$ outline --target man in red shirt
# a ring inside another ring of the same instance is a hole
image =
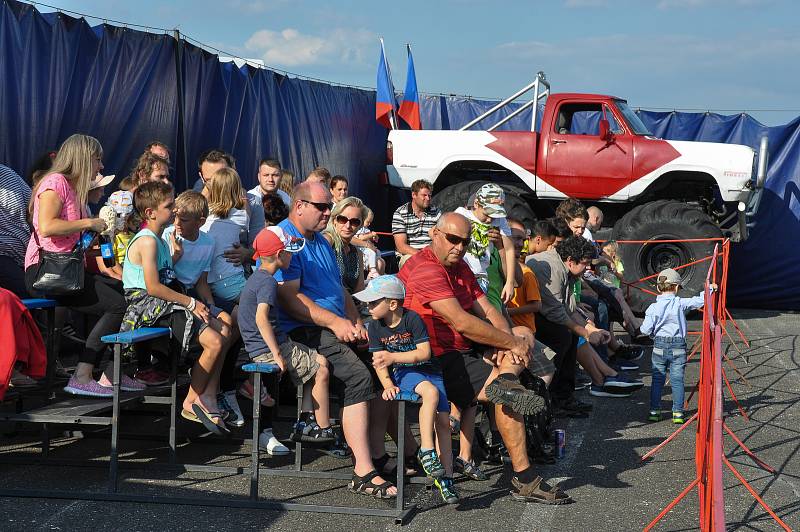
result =
[[[507,321],[489,302],[463,258],[470,241],[470,222],[458,213],[446,213],[431,231],[432,243],[408,260],[398,274],[406,288],[405,306],[417,312],[426,323],[435,360],[441,366],[447,398],[461,410],[462,447],[471,446],[474,430],[475,400],[494,403],[498,428],[509,453],[514,471],[512,496],[523,500],[552,504],[561,504],[572,500],[557,488],[548,486],[541,477],[535,476],[528,458],[523,415],[535,415],[545,407],[543,398],[524,388],[519,382],[518,376],[530,360],[530,344],[524,339],[513,335]]]

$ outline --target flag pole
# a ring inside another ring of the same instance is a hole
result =
[[[381,44],[382,52],[384,60],[387,76],[389,80],[389,84],[392,94],[392,102],[396,101],[396,96],[394,92],[394,88],[393,81],[391,75],[391,71],[388,59],[385,52],[384,41],[382,37],[379,38]],[[392,109],[389,115],[389,120],[393,130],[397,128],[397,121],[395,116],[395,112],[394,105],[392,105]]]

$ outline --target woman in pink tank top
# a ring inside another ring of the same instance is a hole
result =
[[[94,137],[74,133],[61,145],[49,172],[34,188],[31,198],[31,224],[34,232],[28,245],[25,258],[25,278],[28,291],[32,294],[36,294],[32,287],[38,265],[40,248],[48,251],[63,252],[71,250],[84,231],[102,232],[106,224],[98,218],[87,218],[86,202],[91,180],[103,169],[101,144]],[[79,356],[79,361],[74,373],[65,389],[68,393],[98,397],[112,397],[111,380],[104,373],[99,382],[93,379],[93,370],[100,362],[106,347],[100,340],[101,336],[118,332],[127,305],[121,292],[103,281],[100,276],[87,271],[85,275],[84,289],[77,294],[55,298],[60,305],[98,319],[87,335],[85,351]],[[122,390],[143,388],[125,376]]]

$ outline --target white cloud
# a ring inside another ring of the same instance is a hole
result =
[[[304,34],[292,27],[277,31],[263,29],[256,32],[245,42],[245,48],[251,53],[255,53],[269,65],[293,67],[293,66],[337,63],[342,64],[360,64],[365,62],[367,51],[376,49],[377,36],[373,33],[363,29],[354,30],[342,28],[331,29],[326,35]]]

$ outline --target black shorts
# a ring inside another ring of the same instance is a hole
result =
[[[493,367],[486,362],[482,354],[482,348],[465,352],[451,351],[443,354],[437,358],[442,370],[445,391],[450,402],[462,410],[470,406],[475,400],[491,374]]]
[[[375,384],[366,364],[353,352],[347,344],[340,342],[333,332],[328,329],[316,326],[301,326],[290,331],[289,336],[295,341],[314,349],[328,361],[331,378],[330,382],[332,388],[342,399],[342,405],[347,406],[371,400],[376,397]]]
[[[170,353],[182,355],[188,361],[193,361],[199,358],[202,351],[202,347],[199,342],[199,334],[208,326],[197,317],[192,322],[192,330],[188,346],[185,351],[181,349],[181,343],[187,324],[187,316],[183,310],[177,310],[158,319],[151,327],[169,327],[172,331],[169,339],[165,338],[159,338],[143,344],[141,349],[149,349],[151,354],[159,361],[160,365],[166,365]]]

